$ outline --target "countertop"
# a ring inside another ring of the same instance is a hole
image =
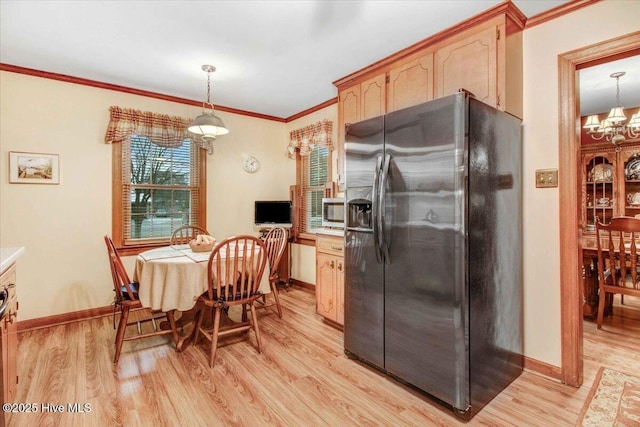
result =
[[[322,234],[327,235],[338,236],[343,237],[345,233],[343,229],[322,228],[316,230],[316,234]]]
[[[4,272],[7,269],[25,252],[25,247],[2,247],[0,250],[0,273]]]

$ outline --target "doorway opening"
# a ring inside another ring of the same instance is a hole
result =
[[[558,61],[559,75],[559,167],[562,172],[559,183],[559,205],[563,207],[563,213],[560,217],[560,248],[575,248],[581,237],[579,226],[580,210],[579,199],[578,164],[577,160],[580,154],[580,137],[575,130],[580,128],[580,112],[578,107],[576,85],[576,69],[592,65],[640,53],[640,31],[559,55]],[[560,250],[561,323],[562,369],[562,382],[577,387],[583,383],[583,363],[582,276],[581,249],[578,245],[578,250]]]

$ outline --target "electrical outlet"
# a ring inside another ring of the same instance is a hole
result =
[[[547,188],[558,187],[558,169],[540,169],[535,171],[536,185],[537,188]]]

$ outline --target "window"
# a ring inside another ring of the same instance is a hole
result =
[[[325,197],[325,188],[330,176],[331,153],[329,147],[316,145],[306,156],[297,156],[297,181],[300,191],[300,199],[299,208],[297,212],[299,216],[298,223],[298,233],[315,233],[315,229],[321,228],[322,216],[322,198]]]
[[[326,192],[327,185],[331,179],[331,172],[330,168],[332,147],[332,121],[325,120],[290,132],[289,154],[296,154],[296,190],[293,195],[296,218],[296,235],[307,233],[315,233],[316,229],[321,228],[322,218],[322,198],[327,197]]]
[[[140,132],[133,132],[122,138],[119,143],[113,145],[113,227],[112,236],[115,244],[128,255],[156,245],[166,245],[175,229],[183,225],[193,224],[205,227],[206,184],[205,175],[205,159],[201,149],[188,138],[184,132],[175,134],[175,142],[157,144],[152,132],[145,135]]]

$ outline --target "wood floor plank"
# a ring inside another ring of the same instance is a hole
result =
[[[110,316],[20,333],[18,349],[19,382],[17,401],[37,404],[38,412],[9,414],[9,425],[13,427],[52,426],[244,426],[437,426],[574,426],[599,367],[604,365],[629,373],[640,372],[640,299],[627,298],[624,305],[614,304],[614,314],[606,318],[603,330],[596,330],[594,322],[584,322],[584,385],[577,389],[529,372],[524,373],[467,423],[456,418],[450,410],[411,388],[392,380],[375,370],[344,355],[342,331],[324,323],[315,312],[315,295],[305,289],[294,287],[280,293],[283,315],[281,320],[270,307],[258,310],[264,352],[257,353],[253,332],[224,340],[217,353],[215,368],[209,368],[209,343],[205,340],[179,354],[167,335],[124,344],[119,366],[113,365],[115,331]]]

